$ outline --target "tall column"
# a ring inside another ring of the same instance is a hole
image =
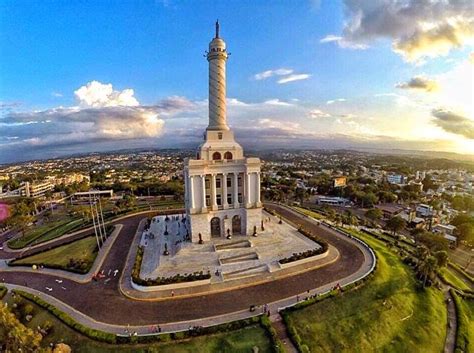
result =
[[[251,205],[251,192],[250,177],[250,173],[246,172],[248,173],[245,173],[245,189],[246,197],[245,195],[246,203],[246,207],[250,207]]]
[[[207,212],[206,197],[206,192],[205,179],[206,175],[201,175],[202,193],[202,210],[203,212]]]
[[[260,176],[260,172],[257,172],[256,175],[256,200],[257,206],[260,206],[261,201],[260,186],[261,181]]]
[[[219,36],[218,22],[216,24],[216,35],[210,43],[209,46],[209,50],[206,55],[209,63],[209,125],[207,130],[229,130],[226,121],[226,61],[228,56],[225,42]]]
[[[216,174],[211,174],[211,206],[213,210],[217,210],[216,193]]]
[[[238,194],[238,173],[235,173],[234,171],[234,184],[233,182],[234,189],[233,187],[234,195],[234,208],[238,208],[239,207]]]
[[[187,179],[188,182],[187,183],[188,189],[187,187],[188,193],[188,199],[190,202],[190,208],[191,210],[195,208],[195,202],[194,191],[193,180],[193,176],[189,176]]]
[[[227,189],[227,173],[224,173],[222,174],[223,178],[223,183],[222,188],[223,192],[222,199],[223,208],[226,209],[228,209],[227,195],[228,190]]]

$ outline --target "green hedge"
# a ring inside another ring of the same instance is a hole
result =
[[[141,343],[156,343],[187,339],[200,336],[233,331],[249,326],[259,324],[264,328],[272,341],[275,353],[285,353],[275,331],[269,322],[268,317],[260,315],[245,319],[208,327],[202,327],[198,326],[192,327],[189,330],[171,333],[162,333],[154,335],[142,336],[115,335],[115,334],[93,329],[85,326],[79,323],[72,317],[37,296],[21,290],[12,290],[15,294],[33,302],[46,310],[71,328],[93,340],[114,344]]]
[[[30,263],[24,262],[19,264],[17,261],[41,253],[64,246],[83,239],[94,236],[94,235],[87,234],[87,235],[76,239],[72,239],[66,242],[60,244],[52,245],[51,246],[34,253],[18,257],[8,263],[8,266],[30,266],[36,265],[38,266],[42,265],[46,268],[63,270],[74,273],[83,274],[87,274],[90,270],[94,263],[88,263],[89,266],[80,268],[79,267],[75,267],[51,264]],[[108,238],[116,227],[113,225],[106,225],[106,238]],[[96,246],[96,252],[99,250]]]
[[[83,334],[89,338],[99,341],[109,343],[116,343],[116,335],[87,327],[79,323],[68,314],[62,311],[35,295],[23,291],[17,290],[13,290],[14,293],[23,297],[35,303],[39,306],[45,309],[60,320],[73,329]]]
[[[260,317],[260,324],[265,330],[265,331],[272,343],[272,347],[274,352],[277,353],[284,353],[286,352],[281,341],[280,340],[276,331],[272,326],[269,318],[267,315],[263,315],[261,316]]]
[[[310,353],[308,346],[303,343],[294,326],[289,314],[291,312],[299,310],[320,302],[329,298],[335,297],[341,293],[357,289],[368,281],[372,278],[377,268],[377,261],[374,270],[370,274],[363,278],[355,282],[345,286],[340,289],[333,289],[332,291],[325,293],[321,295],[314,295],[309,297],[293,306],[287,308],[280,312],[289,334],[290,339],[297,348],[299,352],[306,353]]]
[[[0,300],[4,298],[3,297],[7,294],[8,290],[5,286],[0,286]]]
[[[141,266],[143,259],[144,249],[142,246],[138,246],[135,260],[134,265],[132,271],[132,280],[135,284],[145,286],[150,286],[165,285],[169,284],[189,282],[201,280],[210,279],[211,277],[210,272],[205,273],[202,271],[181,275],[182,274],[177,274],[171,277],[158,277],[154,279],[144,279],[140,278],[140,272]]]
[[[328,249],[328,243],[324,240],[320,238],[316,235],[302,228],[299,228],[298,231],[306,237],[320,245],[320,248],[313,249],[298,253],[294,253],[290,256],[279,260],[279,263],[282,264],[290,263],[296,261],[314,256],[325,253]]]
[[[455,353],[461,353],[468,352],[469,344],[469,331],[468,333],[469,325],[469,319],[464,312],[461,303],[463,299],[459,296],[455,290],[451,288],[450,292],[453,298],[456,309],[457,325],[456,336]]]

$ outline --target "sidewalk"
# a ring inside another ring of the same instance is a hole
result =
[[[345,241],[349,241],[358,247],[364,255],[364,263],[357,271],[346,277],[296,295],[278,300],[267,304],[271,313],[276,313],[285,308],[293,305],[311,296],[319,294],[320,295],[330,291],[338,284],[343,287],[365,277],[373,271],[376,259],[371,249],[366,247],[363,243],[334,230],[328,229],[332,232],[339,238]],[[21,286],[9,284],[4,285],[10,289],[19,289],[33,294],[47,301],[68,314],[78,322],[86,326],[103,331],[118,334],[124,334],[127,329],[140,335],[152,335],[151,330],[151,326],[156,324],[151,322],[146,325],[137,326],[115,325],[97,321],[50,295],[39,291]],[[263,312],[263,306],[258,306],[255,311],[251,312],[246,308],[242,310],[224,314],[222,315],[179,322],[172,322],[160,325],[162,333],[182,331],[188,330],[192,326],[200,326],[207,327],[238,320],[259,315]],[[141,238],[137,235],[141,233],[144,223],[141,223],[135,236],[134,242],[138,242]],[[129,252],[127,259],[127,266],[133,262]],[[127,275],[125,270],[121,276],[120,282]],[[318,221],[311,220],[316,223]]]

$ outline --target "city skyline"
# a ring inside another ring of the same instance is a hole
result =
[[[352,148],[385,148],[474,153],[474,129],[472,95],[473,39],[472,23],[474,18],[469,2],[444,3],[383,1],[370,3],[317,1],[275,5],[208,2],[190,5],[172,1],[134,4],[49,3],[45,5],[7,2],[2,3],[0,90],[1,112],[0,163],[37,158],[46,158],[78,153],[128,148],[191,147],[198,144],[207,121],[207,63],[203,57],[206,41],[216,18],[220,19],[222,37],[228,41],[230,56],[227,69],[228,95],[228,121],[240,142],[257,147]]]

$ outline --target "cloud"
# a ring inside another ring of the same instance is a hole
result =
[[[351,0],[345,0],[345,12],[347,18],[341,35],[329,35],[322,39],[321,43],[335,42],[342,47],[356,48],[361,49],[366,48],[375,41],[382,39],[387,39],[391,41],[393,50],[409,62],[420,62],[426,59],[448,54],[453,49],[474,43],[474,18],[471,0],[452,0],[440,1],[418,0],[403,1],[389,0],[373,0],[369,1]]]
[[[283,84],[295,81],[304,80],[308,79],[311,75],[307,74],[292,74],[278,80],[277,83],[279,84]]]
[[[400,83],[396,85],[397,88],[406,89],[414,89],[423,91],[427,92],[431,92],[438,91],[439,89],[439,85],[437,81],[432,79],[427,78],[423,76],[416,76],[412,78],[407,82],[401,83]]]
[[[164,124],[163,116],[169,117],[195,109],[196,103],[190,101],[183,97],[175,96],[169,97],[151,106],[140,105],[132,89],[114,90],[112,84],[104,84],[97,81],[92,81],[81,87],[74,92],[79,105],[67,107],[60,107],[39,111],[12,111],[11,106],[5,105],[8,109],[0,119],[0,125],[8,146],[44,146],[73,145],[85,143],[152,138],[162,135]],[[18,137],[12,140],[8,137]]]
[[[288,106],[289,106],[293,105],[287,102],[282,101],[278,99],[271,99],[263,102],[263,104],[270,105]]]
[[[59,92],[53,92],[50,94],[54,97],[58,97],[57,98],[63,97],[63,94]]]
[[[333,104],[337,102],[344,102],[347,100],[344,98],[337,98],[339,99],[329,100],[325,103],[328,105],[329,105]]]
[[[254,79],[257,80],[262,80],[275,76],[281,76],[288,75],[293,73],[293,69],[279,68],[279,69],[263,71],[254,75]]]
[[[320,43],[329,43],[333,42],[337,44],[338,44],[338,46],[342,48],[357,49],[367,49],[368,45],[364,44],[356,43],[345,40],[344,37],[338,36],[331,34],[326,36],[320,40]]]
[[[103,107],[126,106],[137,106],[140,104],[135,97],[133,89],[125,89],[122,91],[117,91],[113,90],[112,84],[103,84],[97,81],[91,81],[74,92],[74,93],[80,104],[80,105],[88,107]]]
[[[318,109],[314,109],[310,111],[308,115],[312,118],[315,119],[331,117],[332,116],[328,113],[322,111]]]
[[[455,134],[463,136],[469,139],[474,139],[474,120],[468,118],[448,110],[442,109],[434,109],[432,112],[432,116],[435,118],[434,123],[441,128],[446,131]]]

